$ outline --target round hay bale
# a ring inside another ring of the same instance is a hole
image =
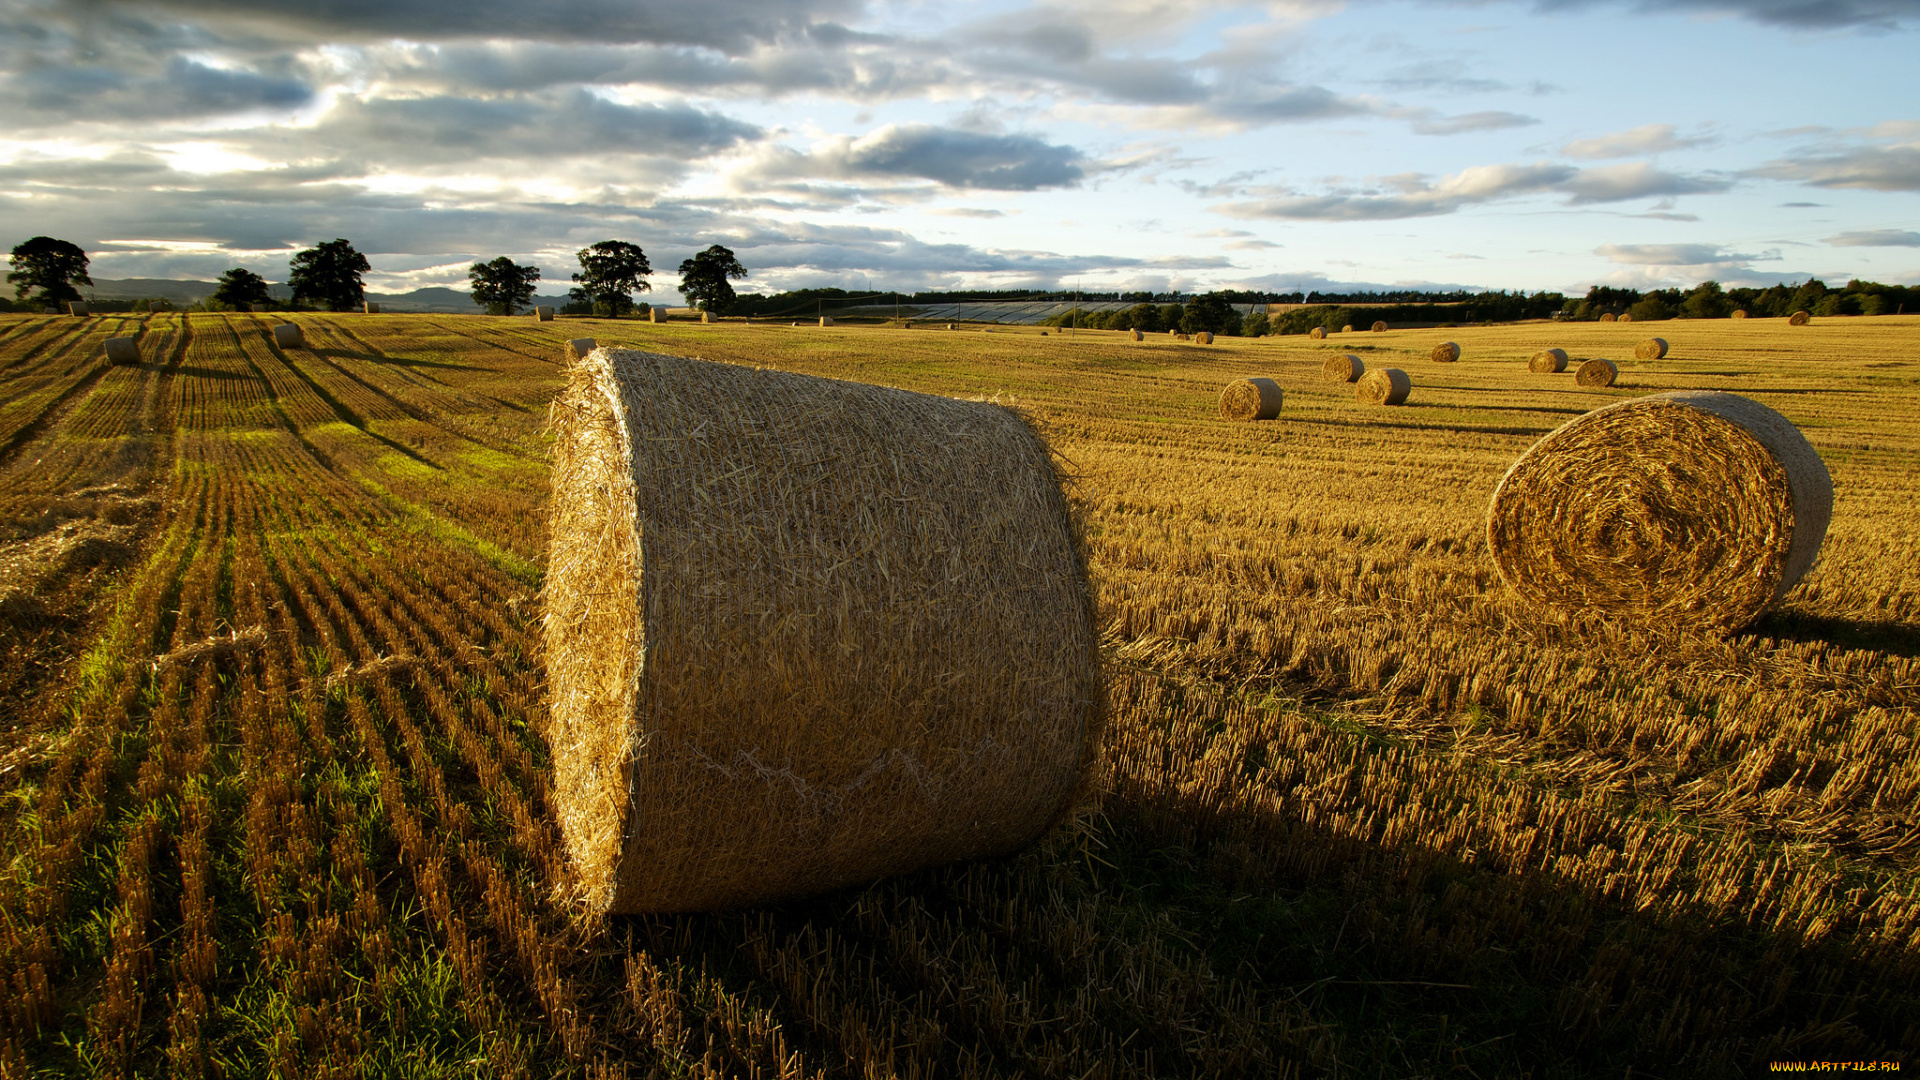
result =
[[[1450,363],[1458,361],[1461,355],[1460,346],[1456,343],[1449,341],[1434,346],[1430,354],[1431,361],[1438,363]]]
[[[288,323],[276,324],[272,329],[272,334],[275,344],[282,349],[305,347],[304,335],[302,329],[298,324]]]
[[[1598,321],[1604,323],[1611,323],[1616,321],[1617,316],[1612,313],[1604,313],[1599,316]]]
[[[1220,398],[1220,414],[1226,419],[1236,421],[1272,420],[1279,415],[1283,404],[1283,389],[1271,378],[1255,377],[1235,381],[1224,388]]]
[[[834,320],[830,317],[821,316],[818,321],[818,325],[821,327],[830,327],[834,325]]]
[[[955,324],[951,323],[946,324],[946,329],[950,331],[955,329]]]
[[[141,362],[136,338],[123,336],[106,338],[104,345],[106,357],[110,364],[119,365],[136,365]]]
[[[1611,387],[1618,378],[1618,367],[1613,361],[1602,358],[1593,358],[1583,362],[1576,371],[1576,383],[1581,386],[1598,387]]]
[[[567,360],[574,361],[583,359],[595,349],[597,344],[594,338],[585,337],[568,340],[566,348]]]
[[[1632,322],[1633,318],[1630,313],[1621,313],[1616,321],[1625,323]]]
[[[1788,320],[1790,326],[1800,326],[1807,325],[1811,317],[1810,312],[1802,309],[1791,314]]]
[[[364,309],[366,314],[377,314],[381,313],[381,304],[376,302],[364,302]]]
[[[1323,364],[1322,373],[1325,381],[1350,383],[1357,382],[1365,373],[1365,367],[1361,358],[1351,354],[1340,354],[1326,358]]]
[[[1211,345],[1214,341],[1214,333],[1207,331],[1201,331],[1196,336],[1197,343],[1205,345]]]
[[[1568,355],[1564,349],[1556,348],[1549,348],[1533,354],[1529,361],[1529,370],[1536,373],[1560,373],[1565,371],[1569,361]]]
[[[696,911],[772,903],[951,861],[996,856],[1031,842],[1071,810],[1090,779],[1102,722],[1097,623],[1074,520],[1046,444],[1018,413],[995,404],[629,350],[600,349],[572,368],[553,409],[555,435],[545,629],[555,812],[588,906],[611,913]]]
[[[1654,337],[1641,342],[1636,346],[1635,353],[1636,359],[1651,360],[1663,359],[1667,356],[1669,349],[1669,344],[1664,338]]]
[[[1749,317],[1749,313],[1744,309],[1735,309],[1730,316],[1733,319],[1743,320]]]
[[[700,322],[703,324],[710,324],[712,321],[710,312],[704,310],[700,312]]]
[[[648,322],[656,324],[662,322],[663,319],[660,308],[649,306],[648,313]]]
[[[1324,326],[1315,326],[1309,332],[1309,338],[1316,340],[1321,340],[1326,338],[1327,332]]]
[[[554,317],[554,307],[547,305],[543,305],[534,307],[534,313],[537,320],[541,322],[553,321]]]
[[[1542,439],[1513,464],[1495,491],[1488,514],[1488,543],[1501,575],[1520,594],[1541,605],[1731,630],[1746,626],[1782,597],[1812,566],[1831,518],[1833,487],[1820,456],[1789,420],[1761,404],[1736,395],[1709,391],[1674,391],[1615,403],[1575,419]]]
[[[73,301],[68,304],[70,314],[74,316],[86,316],[90,315],[90,307],[88,303],[84,301]]]
[[[1388,330],[1388,324],[1384,321],[1375,321],[1371,328],[1372,332],[1384,332]]]
[[[1355,328],[1352,324],[1344,324],[1341,329],[1341,333],[1350,333],[1354,332]]]
[[[1387,368],[1369,371],[1359,378],[1356,389],[1356,399],[1363,404],[1393,406],[1404,404],[1410,395],[1411,379],[1403,370]]]
[[[1144,335],[1142,331],[1138,329],[1134,329],[1130,331],[1132,340],[1138,342],[1144,340]]]

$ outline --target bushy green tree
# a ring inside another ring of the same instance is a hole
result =
[[[1829,291],[1824,282],[1816,278],[1810,278],[1794,290],[1788,304],[1788,314],[1800,310],[1812,311]]]
[[[1660,321],[1672,319],[1675,315],[1675,310],[1667,297],[1659,293],[1652,293],[1644,296],[1630,307],[1629,311],[1634,321]]]
[[[729,281],[748,277],[748,272],[731,250],[721,245],[715,244],[679,264],[682,279],[679,291],[695,306],[713,313],[723,313],[733,305],[736,295]]]
[[[263,305],[270,301],[269,285],[263,278],[247,269],[236,267],[222,274],[211,298],[230,309],[237,310],[244,306]]]
[[[1246,316],[1242,324],[1242,335],[1249,337],[1258,337],[1267,335],[1270,331],[1270,323],[1269,316],[1264,312],[1253,312]]]
[[[44,236],[36,236],[14,247],[10,259],[13,269],[6,277],[15,287],[16,299],[29,300],[29,293],[38,290],[38,295],[32,298],[35,303],[58,304],[82,299],[75,285],[93,285],[87,271],[90,260],[82,248],[67,241]]]
[[[509,256],[500,256],[488,262],[476,262],[469,268],[470,290],[473,300],[489,314],[514,316],[520,308],[530,306],[541,271],[536,266],[516,264]]]
[[[1159,307],[1150,302],[1142,302],[1127,310],[1128,328],[1140,330],[1144,333],[1161,332],[1166,329]]]
[[[343,237],[296,253],[291,261],[288,283],[292,288],[294,304],[318,303],[333,311],[349,311],[364,302],[363,274],[371,270],[369,261]]]
[[[576,254],[582,269],[570,276],[578,285],[569,292],[573,301],[591,303],[595,313],[617,318],[633,310],[634,304],[631,294],[651,290],[646,278],[651,272],[650,263],[640,246],[624,241],[606,240],[582,249]]]
[[[1680,307],[1680,313],[1684,318],[1701,319],[1723,318],[1732,311],[1725,293],[1716,281],[1709,280],[1701,283],[1687,293]]]

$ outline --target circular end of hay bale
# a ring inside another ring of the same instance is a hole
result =
[[[303,347],[305,343],[302,328],[297,324],[283,323],[276,325],[272,328],[272,333],[275,344],[282,349]]]
[[[1713,391],[1677,391],[1623,401],[1581,416],[1545,437],[1514,463],[1494,493],[1488,516],[1488,544],[1504,580],[1528,600],[1551,607],[1731,630],[1746,626],[1777,601],[1811,568],[1830,522],[1833,490],[1829,473],[1815,450],[1787,418],[1747,398]]]
[[[105,354],[109,363],[117,365],[137,365],[141,360],[136,340],[132,337],[113,337],[105,340]]]
[[[1599,316],[1598,322],[1611,323],[1616,321],[1617,317],[1614,313],[1604,313]]]
[[[1450,363],[1458,361],[1461,355],[1460,345],[1450,341],[1438,344],[1431,349],[1430,357],[1433,362],[1442,363]]]
[[[1411,378],[1402,370],[1389,368],[1369,371],[1359,378],[1356,390],[1357,400],[1364,404],[1388,406],[1397,406],[1405,403],[1409,396],[1411,388]]]
[[[555,404],[545,629],[553,810],[586,902],[597,912],[644,913],[740,908],[802,897],[943,863],[1002,855],[1035,839],[1079,799],[1097,759],[1102,717],[1098,625],[1073,517],[1046,444],[1019,414],[1001,405],[607,347],[572,368]]]
[[[1211,332],[1203,331],[1196,334],[1196,339],[1199,344],[1211,345],[1214,341],[1214,334]]]
[[[1636,359],[1651,360],[1661,359],[1667,356],[1669,348],[1668,342],[1664,338],[1655,337],[1644,340],[1636,346],[1635,355]]]
[[[1144,340],[1144,333],[1138,329],[1131,330],[1131,336],[1132,340],[1138,342]]]
[[[585,358],[595,350],[597,344],[595,338],[583,337],[568,340],[566,348],[569,359],[577,361]]]
[[[1800,310],[1793,313],[1788,319],[1789,325],[1796,326],[1808,325],[1811,317],[1810,312],[1804,310]]]
[[[1618,378],[1618,367],[1613,361],[1603,358],[1594,358],[1583,362],[1576,371],[1576,383],[1581,386],[1596,387],[1611,387]]]
[[[1550,348],[1536,353],[1529,360],[1529,370],[1536,373],[1557,373],[1564,372],[1569,362],[1569,357],[1564,349]]]
[[[1283,390],[1273,379],[1262,377],[1237,380],[1224,388],[1220,398],[1220,410],[1223,418],[1235,421],[1255,421],[1276,419],[1283,406]]]
[[[1388,324],[1384,321],[1375,321],[1371,328],[1372,332],[1384,332],[1388,330]]]
[[[1749,317],[1749,313],[1744,309],[1735,309],[1730,316],[1733,319],[1738,319],[1742,320]]]
[[[1341,333],[1352,333],[1355,329],[1354,325],[1350,324],[1344,324],[1341,329]]]
[[[1617,322],[1632,322],[1633,318],[1630,313],[1623,313],[1618,316]]]
[[[1360,357],[1350,354],[1339,354],[1326,359],[1322,366],[1323,377],[1326,381],[1350,383],[1357,382],[1365,373],[1365,366]]]
[[[1315,326],[1309,332],[1309,338],[1316,340],[1326,339],[1327,333],[1325,326]]]

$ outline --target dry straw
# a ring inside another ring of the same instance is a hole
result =
[[[1324,326],[1314,326],[1309,332],[1310,339],[1320,340],[1326,338],[1327,332]]]
[[[1611,323],[1616,321],[1616,315],[1612,313],[1605,313],[1600,316],[1599,317],[1598,321],[1605,323]]]
[[[299,325],[290,323],[276,324],[272,329],[272,333],[275,344],[283,349],[304,347],[305,343],[302,329]]]
[[[1283,391],[1279,384],[1270,378],[1255,377],[1235,381],[1224,388],[1220,398],[1220,413],[1226,419],[1236,421],[1255,421],[1276,419],[1283,406]]]
[[[1529,361],[1529,371],[1537,373],[1560,373],[1565,371],[1569,362],[1569,357],[1565,350],[1558,348],[1549,348],[1533,354]]]
[[[1632,322],[1633,318],[1630,313],[1623,313],[1619,315],[1617,321],[1620,322]]]
[[[1789,324],[1795,326],[1802,326],[1809,323],[1811,316],[1807,310],[1800,310],[1792,313],[1788,320]]]
[[[1488,516],[1488,544],[1501,574],[1515,590],[1532,602],[1564,609],[1586,609],[1648,622],[1681,623],[1731,630],[1746,626],[1782,597],[1812,566],[1831,519],[1832,481],[1817,452],[1791,422],[1769,408],[1737,395],[1705,391],[1675,391],[1619,402],[1577,418],[1541,440],[1512,466],[1494,493]]]
[[[1734,319],[1745,319],[1749,317],[1749,313],[1744,309],[1737,309],[1732,312],[1730,317]]]
[[[1582,363],[1576,371],[1576,383],[1581,386],[1596,387],[1611,387],[1618,378],[1618,367],[1613,361],[1603,358],[1593,358]]]
[[[117,365],[136,365],[141,362],[136,338],[124,337],[112,337],[105,340],[105,354],[109,363]]]
[[[1375,321],[1371,328],[1372,332],[1384,332],[1388,330],[1388,324],[1384,321]]]
[[[1363,404],[1394,406],[1405,404],[1411,389],[1411,378],[1402,370],[1388,368],[1369,371],[1359,378],[1356,389],[1356,399]]]
[[[700,322],[703,324],[710,324],[712,321],[710,312],[704,310],[700,312]]]
[[[1075,805],[1097,758],[1102,699],[1093,604],[1074,522],[1046,444],[1018,413],[996,404],[625,350],[599,349],[574,366],[552,410],[555,439],[545,622],[556,814],[589,907],[617,913],[705,910],[776,902],[955,860],[995,856],[1030,842]]]
[[[597,344],[595,338],[583,337],[568,340],[565,348],[566,358],[570,361],[576,361],[584,358],[594,350]]]
[[[1324,361],[1322,369],[1323,377],[1326,381],[1350,383],[1357,382],[1365,373],[1365,367],[1361,358],[1351,354],[1339,354],[1328,358]]]
[[[1646,360],[1655,360],[1664,358],[1668,355],[1669,344],[1664,338],[1654,337],[1640,342],[1635,348],[1635,358]]]
[[[534,307],[534,313],[537,321],[544,322],[553,321],[554,317],[554,307],[547,305],[542,305]]]
[[[1450,363],[1458,361],[1461,355],[1461,348],[1457,343],[1449,341],[1434,346],[1430,354],[1431,361],[1439,363]]]

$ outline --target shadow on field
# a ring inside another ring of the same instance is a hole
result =
[[[1788,610],[1770,613],[1749,629],[1745,636],[1776,639],[1802,643],[1815,642],[1828,643],[1852,650],[1880,651],[1908,658],[1920,657],[1920,626],[1886,620],[1850,619],[1822,616]]]
[[[366,351],[335,348],[320,348],[312,350],[316,354],[324,357],[357,359],[374,364],[411,368],[427,368],[468,371],[488,371],[493,370],[479,366],[388,355]]]
[[[248,373],[207,368],[189,364],[184,364],[174,370],[177,376],[228,381],[247,381],[257,379],[256,375]],[[163,368],[164,364],[156,364],[152,367],[156,370]]]

